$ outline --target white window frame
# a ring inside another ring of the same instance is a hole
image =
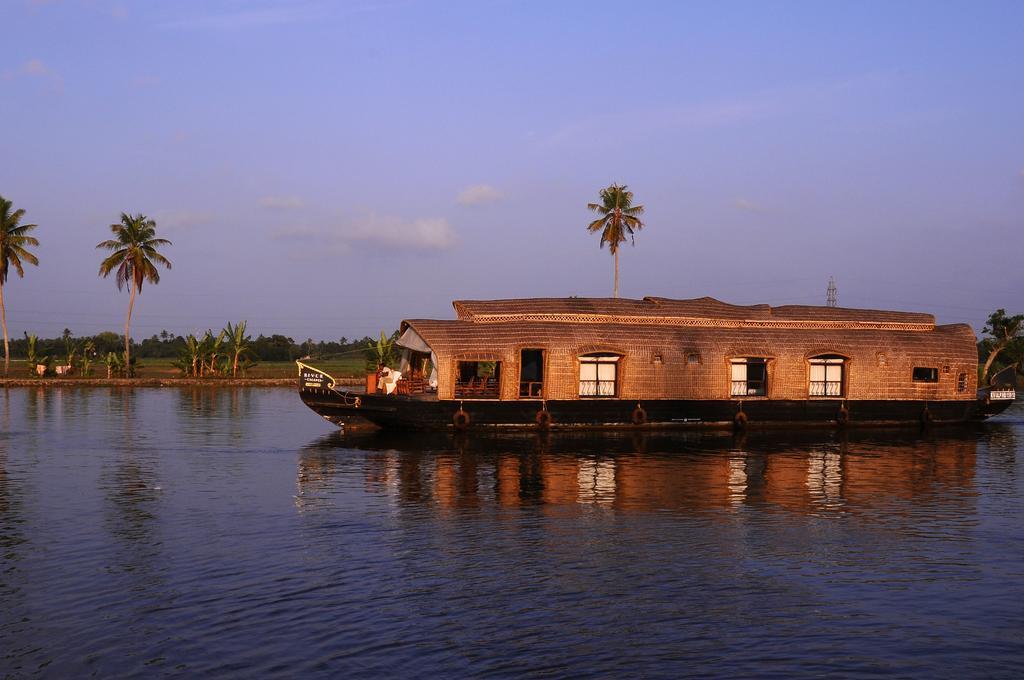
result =
[[[614,398],[618,396],[618,383],[621,355],[606,353],[579,355],[579,383],[578,396],[585,398]]]
[[[808,396],[814,398],[840,398],[844,397],[848,361],[845,357],[834,355],[824,355],[808,358],[809,369]]]
[[[768,392],[768,358],[760,357],[739,357],[730,359],[730,397],[766,397]],[[752,364],[763,365],[764,379],[760,381],[760,388],[750,386],[758,381],[749,380],[748,367]]]

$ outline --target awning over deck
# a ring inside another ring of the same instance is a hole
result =
[[[396,342],[397,345],[407,350],[425,354],[429,354],[431,363],[431,374],[428,380],[430,387],[437,388],[437,357],[433,350],[415,330],[408,326]],[[410,370],[410,361],[409,352],[403,352],[401,357],[399,369],[403,375],[408,375]]]

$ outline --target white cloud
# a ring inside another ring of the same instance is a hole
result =
[[[409,220],[369,213],[359,218],[327,227],[323,227],[300,224],[287,226],[273,233],[273,239],[316,244],[340,252],[346,252],[354,247],[387,249],[394,250],[441,251],[453,248],[457,241],[455,231],[445,218],[422,218]]]
[[[152,217],[157,222],[158,230],[166,230],[172,232],[181,232],[188,231],[196,227],[203,226],[210,224],[213,220],[213,215],[205,212],[177,211],[176,212],[158,213]]]
[[[294,196],[263,196],[258,201],[259,205],[265,208],[273,210],[288,210],[303,208],[304,203],[301,198]]]
[[[342,17],[383,11],[411,4],[411,0],[399,0],[395,2],[386,2],[379,0],[352,1],[343,3],[324,0],[250,0],[221,3],[225,8],[219,12],[215,3],[209,0],[204,3],[194,3],[199,10],[162,23],[160,28],[169,29],[200,30],[243,30],[297,23],[320,21],[327,17]],[[175,3],[165,3],[171,7]]]
[[[566,122],[536,140],[541,146],[564,145],[592,145],[594,139],[614,137],[621,143],[629,143],[634,135],[642,135],[648,140],[655,132],[681,130],[696,131],[748,125],[758,121],[824,106],[836,105],[857,96],[878,95],[893,84],[893,78],[888,73],[867,73],[835,80],[809,82],[788,87],[748,92],[729,98],[693,102],[683,106],[663,107],[644,107],[618,112],[601,112],[579,119]]]
[[[164,23],[162,28],[177,29],[224,30],[237,30],[255,27],[270,26],[306,21],[320,17],[324,13],[320,3],[295,3],[270,3],[261,7],[257,6],[217,13],[197,14]]]
[[[326,241],[331,239],[331,234],[322,228],[303,224],[296,224],[283,227],[273,232],[272,237],[276,240],[322,241]]]
[[[11,80],[22,77],[40,79],[47,81],[55,91],[59,93],[63,91],[63,78],[48,66],[40,59],[34,58],[25,62],[15,69],[8,69],[3,72],[3,80]]]
[[[742,211],[757,214],[763,214],[768,212],[768,209],[763,205],[745,198],[739,198],[734,201],[734,207]]]
[[[501,199],[503,195],[500,191],[491,185],[487,184],[478,184],[464,188],[458,195],[456,200],[459,204],[468,206],[485,204],[495,202]]]
[[[131,78],[130,85],[135,88],[141,89],[159,85],[161,81],[160,77],[158,76],[147,74],[142,74]]]
[[[23,74],[35,76],[48,76],[52,74],[51,70],[39,59],[31,59],[24,64],[21,68]]]
[[[420,218],[409,222],[394,217],[382,216],[372,213],[349,225],[343,232],[343,237],[349,240],[398,248],[408,248],[422,250],[446,250],[455,245],[455,232],[445,218]]]

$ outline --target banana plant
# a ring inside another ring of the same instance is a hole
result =
[[[175,364],[182,372],[186,376],[198,377],[200,368],[202,360],[202,348],[201,343],[197,337],[193,334],[188,334],[184,339],[184,347],[180,350],[178,362]]]
[[[224,350],[224,343],[225,335],[223,330],[215,336],[212,331],[208,329],[201,343],[202,350],[202,364],[200,376],[205,377],[208,371],[212,375],[216,374],[219,359]]]
[[[92,364],[96,354],[96,348],[95,343],[91,340],[86,340],[82,346],[81,359],[80,363],[82,375],[89,378],[92,374]]]
[[[387,337],[384,331],[381,331],[379,339],[374,343],[367,343],[368,351],[367,350],[368,370],[379,370],[382,366],[387,366],[394,363],[395,359],[394,351],[395,339]]]
[[[75,368],[79,347],[72,339],[69,335],[64,337],[65,357],[64,365],[66,366],[68,371],[73,372]]]
[[[228,353],[231,358],[231,366],[232,378],[237,377],[238,373],[240,360],[250,357],[252,353],[251,336],[246,335],[246,329],[247,323],[244,319],[234,326],[229,321],[222,333],[227,338],[228,348]],[[242,365],[243,373],[246,368],[253,366],[253,361],[245,361]]]
[[[37,366],[45,363],[46,358],[39,355],[37,348],[38,337],[34,334],[25,333],[26,343],[26,361],[28,372],[34,376],[38,376]]]
[[[121,376],[124,372],[126,367],[125,357],[123,353],[112,352],[108,352],[103,361],[107,369],[107,379],[117,376]]]

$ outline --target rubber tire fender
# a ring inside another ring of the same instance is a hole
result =
[[[841,406],[837,414],[836,419],[837,423],[841,426],[846,426],[849,422],[849,409],[845,406]]]
[[[631,420],[633,424],[638,426],[647,424],[647,413],[642,407],[638,405],[633,411],[631,415]]]
[[[734,426],[739,429],[744,429],[748,422],[748,416],[742,411],[738,411],[734,417]]]
[[[536,424],[541,428],[546,428],[550,426],[553,421],[553,418],[549,410],[543,409],[537,412],[535,419]]]
[[[471,422],[471,418],[467,412],[461,408],[452,415],[452,422],[455,429],[461,431],[467,429]]]

